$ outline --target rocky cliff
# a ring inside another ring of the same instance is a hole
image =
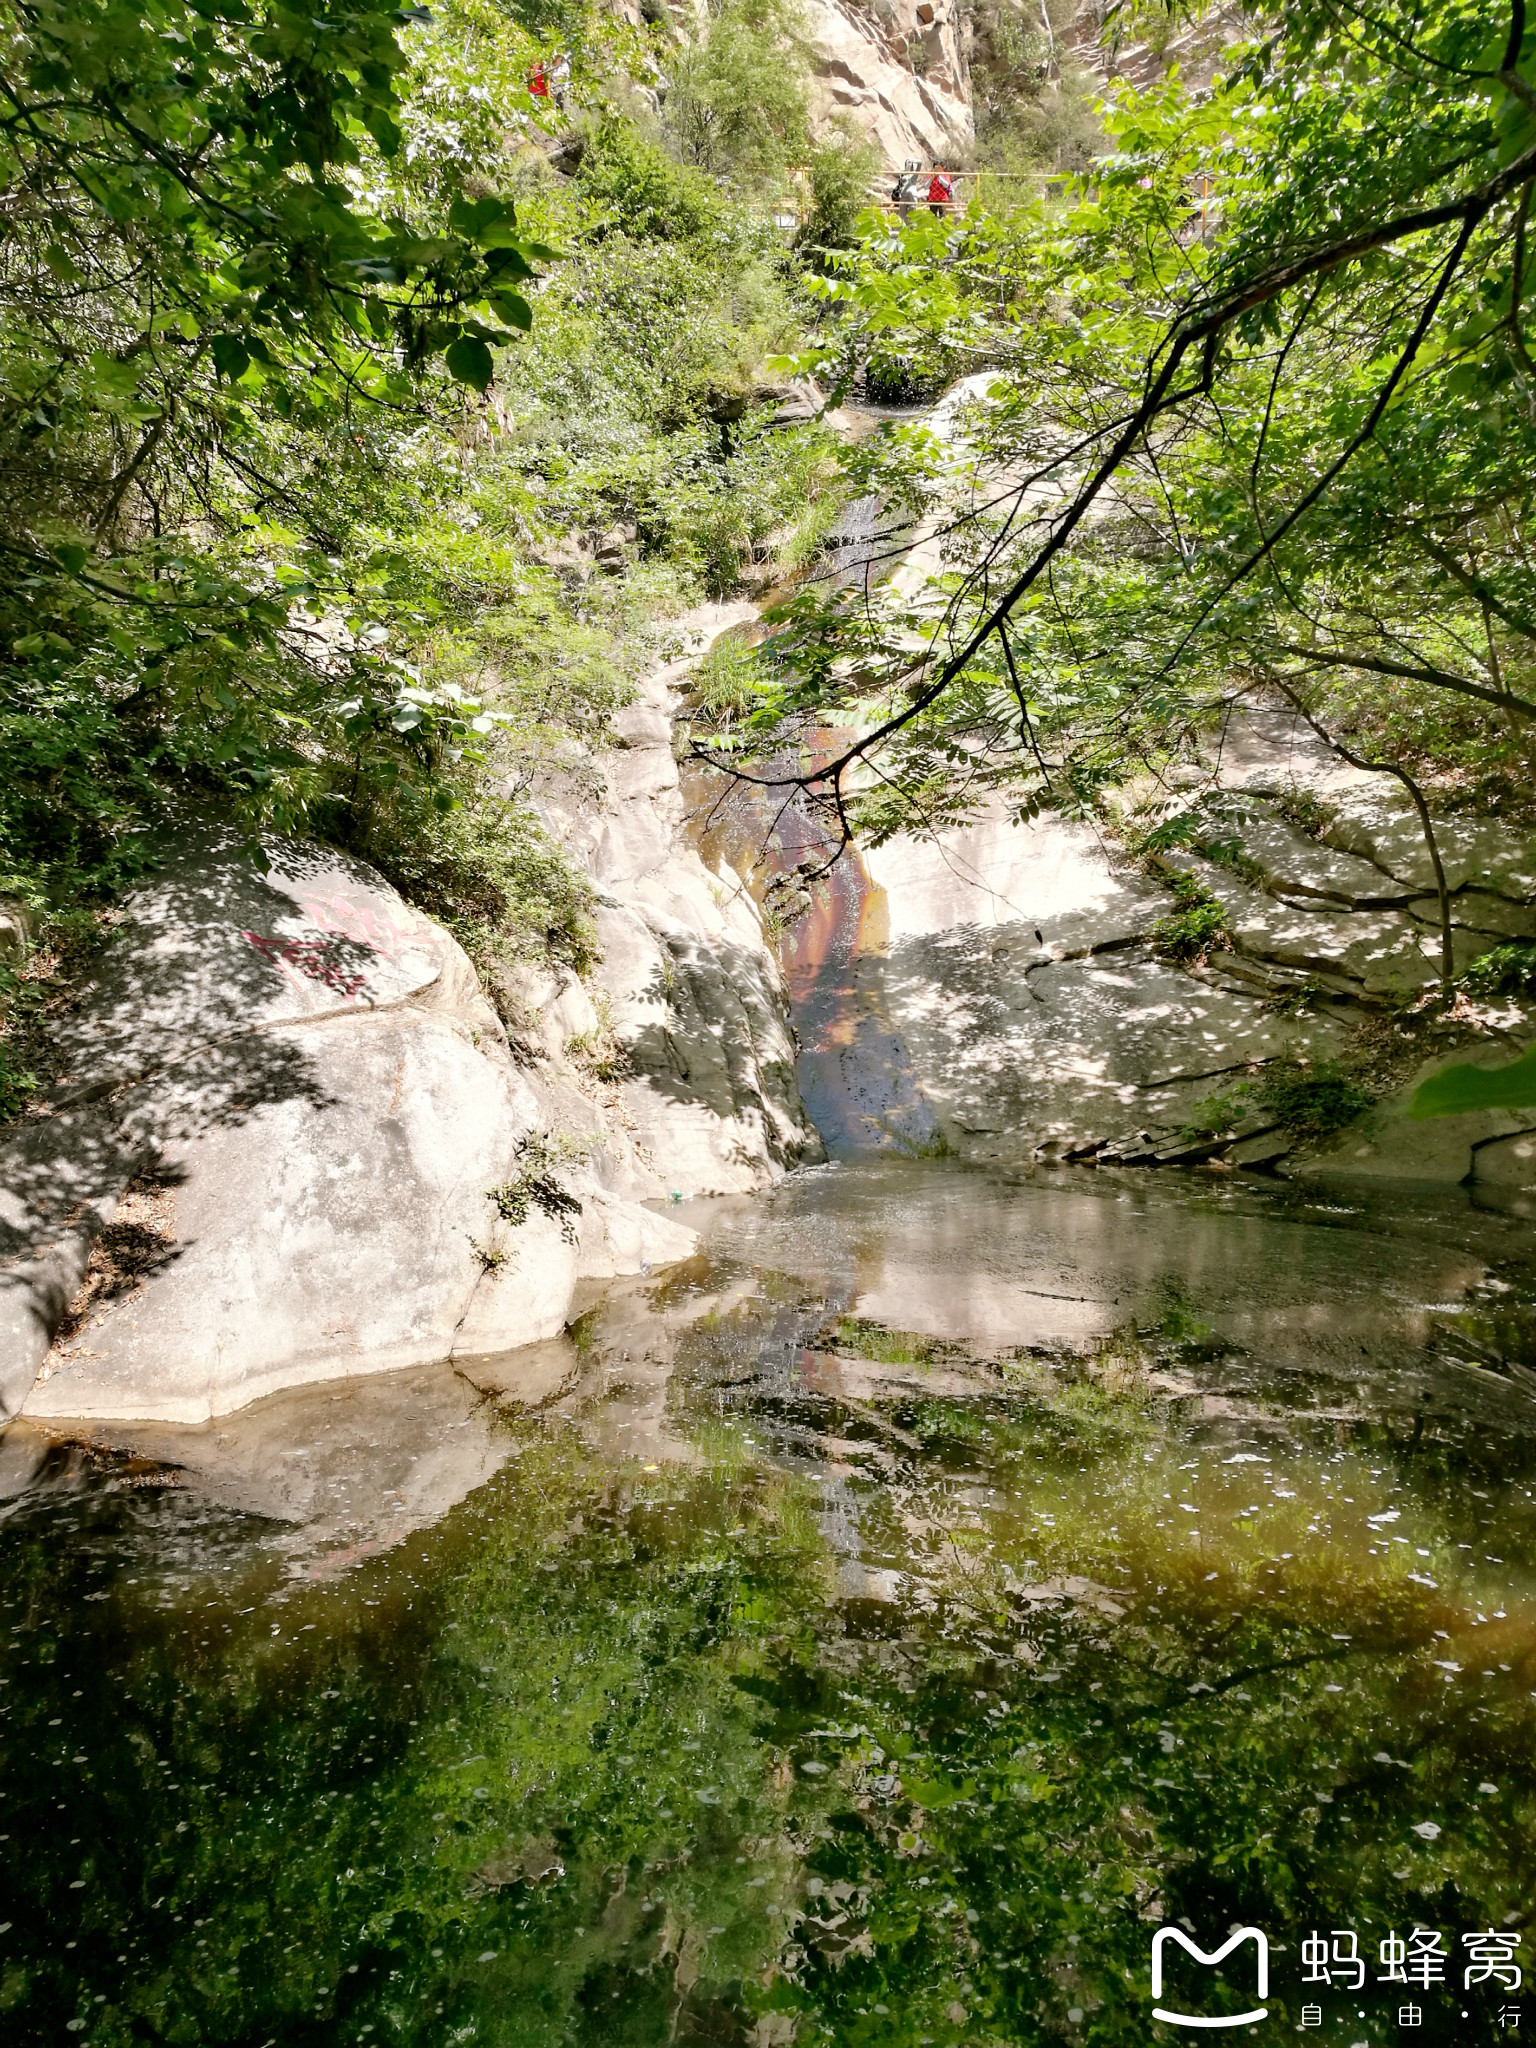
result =
[[[707,865],[692,843],[672,742],[677,696],[695,657],[713,638],[755,616],[751,604],[705,605],[678,624],[685,654],[650,678],[613,724],[617,744],[573,773],[550,769],[539,794],[545,821],[596,885],[600,962],[584,985],[573,976],[527,979],[524,992],[552,1083],[568,1089],[592,1069],[591,1047],[610,1046],[611,1100],[631,1147],[613,1166],[620,1186],[637,1197],[754,1192],[797,1163],[822,1157],[819,1139],[801,1104],[784,984],[753,897],[726,860]],[[584,794],[593,765],[601,776],[604,794],[595,802]]]
[[[814,44],[815,111],[823,123],[834,117],[850,120],[881,147],[888,171],[907,161],[969,162],[978,131],[974,76],[1005,77],[1005,94],[1052,91],[1064,68],[1091,82],[1123,78],[1143,88],[1176,67],[1186,79],[1206,80],[1243,23],[1234,10],[1219,8],[1154,39],[1135,40],[1109,27],[1110,9],[1092,0],[1062,7],[1003,0],[981,11],[956,0],[810,0],[804,11],[808,39]],[[1038,46],[1040,62],[1025,84],[1020,75],[1019,50],[1025,41]]]
[[[0,1147],[0,1415],[199,1422],[293,1385],[530,1346],[563,1330],[579,1287],[687,1256],[695,1236],[645,1201],[758,1188],[821,1147],[800,1106],[782,981],[751,899],[730,873],[711,874],[683,838],[666,673],[622,716],[602,795],[581,802],[552,789],[549,808],[598,881],[604,961],[595,978],[525,975],[523,1030],[511,1040],[457,943],[367,868],[318,845],[274,840],[261,874],[232,834],[207,825],[182,834],[156,876],[129,900],[90,989],[61,1029],[69,1075],[48,1113],[12,1129]]]
[[[831,1153],[935,1154],[1026,1167],[1049,1161],[1219,1164],[1301,1174],[1465,1183],[1492,1202],[1536,1188],[1536,1104],[1417,1120],[1406,1113],[1419,1084],[1452,1061],[1504,1067],[1536,1038],[1536,1007],[1509,996],[1434,1004],[1443,950],[1438,885],[1417,816],[1396,782],[1344,765],[1287,711],[1254,707],[1237,712],[1166,802],[1194,819],[1191,847],[1137,863],[1113,837],[1049,813],[1019,826],[1001,809],[929,842],[898,836],[871,854],[849,853],[813,891],[783,945],[801,1043],[801,1091]],[[1439,820],[1456,971],[1504,940],[1536,937],[1536,844],[1494,819]],[[1323,1131],[1277,1100],[1266,1075],[1356,1074],[1357,1108]],[[1190,876],[1221,916],[1195,960],[1177,958],[1178,877]],[[747,867],[754,828],[743,811],[724,821],[717,807],[713,833]],[[769,868],[794,859],[794,828],[777,854],[757,840]]]
[[[816,110],[824,121],[836,115],[851,120],[881,147],[889,169],[898,169],[906,159],[952,161],[967,154],[974,137],[969,61],[971,42],[970,17],[956,0],[812,0],[806,11],[807,30],[816,50],[814,68]]]

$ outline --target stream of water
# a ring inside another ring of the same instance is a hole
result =
[[[1189,2039],[1153,2009],[1246,2020],[1242,2038],[1489,2042],[1536,2025],[1528,1975],[1536,1792],[1536,1293],[1529,1225],[1446,1199],[1305,1194],[1211,1178],[1044,1172],[1012,1182],[934,1162],[881,1161],[804,1170],[759,1199],[691,1204],[706,1248],[689,1266],[607,1290],[563,1342],[536,1356],[308,1389],[199,1430],[63,1441],[18,1428],[0,1446],[8,1502],[0,1537],[0,2026],[8,2043],[179,2044],[864,2044],[990,2048]],[[1150,1975],[1160,1928],[1212,1951],[1242,1927],[1267,1937],[1267,1988],[1251,1937],[1213,1969],[1163,1937],[1161,1994]]]

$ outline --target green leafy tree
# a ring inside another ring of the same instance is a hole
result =
[[[1438,869],[1427,785],[1519,790],[1529,779],[1536,588],[1526,537],[1536,426],[1527,323],[1529,203],[1536,166],[1536,43],[1521,5],[1359,10],[1327,0],[1271,13],[1208,92],[1191,93],[1175,76],[1143,94],[1121,91],[1108,118],[1112,146],[1066,213],[1038,204],[968,220],[937,249],[924,227],[872,239],[824,289],[837,317],[814,361],[844,375],[893,357],[996,370],[965,418],[966,475],[951,470],[946,562],[917,601],[890,589],[880,607],[805,599],[772,657],[782,688],[757,717],[759,739],[789,717],[852,730],[847,746],[798,781],[826,809],[834,848],[866,811],[881,829],[936,827],[1000,789],[1024,803],[1088,804],[1134,760],[1175,757],[1245,694],[1287,699],[1346,757],[1396,778],[1418,809]]]
[[[327,756],[356,761],[364,733],[384,734],[396,778],[452,730],[467,742],[481,707],[438,698],[370,644],[316,633],[316,609],[334,601],[339,534],[356,514],[346,495],[374,469],[400,417],[421,414],[422,377],[434,363],[476,389],[490,383],[493,347],[531,322],[523,286],[540,251],[520,237],[509,201],[460,193],[428,216],[389,177],[400,150],[408,35],[425,16],[363,3],[298,14],[277,6],[163,4],[147,11],[103,1],[9,9],[0,93],[0,183],[6,196],[10,254],[0,284],[0,715],[10,772],[0,806],[0,867],[16,886],[70,887],[69,876],[114,874],[122,846],[172,792],[229,795],[256,821],[300,822],[329,783]]]
[[[249,829],[315,832],[367,857],[462,938],[517,1028],[516,956],[590,962],[589,890],[539,824],[531,799],[541,771],[594,788],[611,713],[664,644],[664,618],[706,591],[731,589],[745,559],[800,518],[828,468],[819,429],[766,438],[752,402],[763,359],[797,334],[781,244],[767,223],[621,113],[609,71],[652,76],[650,38],[572,1],[512,18],[489,0],[453,0],[436,18],[357,4],[300,17],[267,7],[11,8],[0,98],[0,170],[12,232],[0,286],[0,706],[0,892],[30,907],[31,955],[0,970],[0,1114],[14,1114],[49,1074],[48,1011],[80,976],[100,904],[154,861],[161,834],[208,806]],[[574,57],[569,165],[585,138],[579,177],[556,176],[530,137],[527,66],[555,43]],[[623,541],[590,576],[596,541]]]
[[[869,209],[872,185],[880,172],[882,160],[879,148],[852,128],[833,126],[810,148],[808,166],[812,202],[810,212],[795,237],[795,246],[816,258],[817,253],[852,248],[857,242],[860,219]]]
[[[671,81],[665,108],[667,126],[684,161],[747,186],[772,181],[804,156],[810,139],[804,82],[808,55],[793,6],[785,0],[721,0],[701,34],[686,43],[671,61]]]

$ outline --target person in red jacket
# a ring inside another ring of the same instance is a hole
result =
[[[954,201],[954,190],[952,180],[936,160],[932,165],[932,173],[929,184],[927,198],[931,213],[941,218],[952,209]]]
[[[527,87],[532,97],[547,100],[551,96],[543,60],[535,61],[528,74]]]

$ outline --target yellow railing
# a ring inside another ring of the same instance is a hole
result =
[[[1066,186],[1074,182],[1077,174],[1041,171],[997,171],[985,170],[947,171],[955,196],[944,210],[963,218],[970,202],[964,186],[984,179],[998,183],[1032,183],[1045,192],[1051,185]],[[814,208],[808,171],[800,168],[792,173],[789,191],[773,203],[772,216],[778,226],[788,231],[805,225]],[[1191,212],[1180,233],[1205,241],[1215,218],[1215,182],[1207,174],[1200,174],[1190,181],[1189,203]],[[869,206],[894,218],[900,210],[915,212],[929,206],[927,191],[931,171],[914,174],[916,196],[899,210],[891,196],[898,174],[886,173],[870,183],[866,195]]]

